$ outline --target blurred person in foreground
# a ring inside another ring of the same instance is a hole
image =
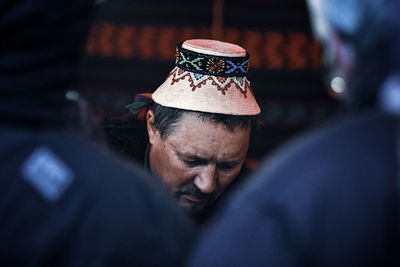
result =
[[[347,118],[301,137],[272,158],[273,164],[261,168],[246,187],[240,192],[202,238],[192,255],[189,266],[393,266],[400,266],[399,211],[400,106],[399,45],[400,31],[399,27],[400,1],[368,0],[308,0],[314,30],[324,47],[324,58],[331,68],[332,74],[345,80],[346,90],[342,98],[348,109]]]
[[[0,266],[179,266],[183,261],[195,230],[189,221],[175,206],[158,181],[153,181],[136,166],[127,167],[126,163],[108,153],[104,147],[91,141],[83,135],[79,127],[79,114],[77,106],[81,101],[76,93],[67,90],[73,89],[79,56],[86,34],[93,1],[53,1],[25,0],[21,1],[0,1],[0,140]]]
[[[180,207],[201,223],[208,219],[216,201],[235,180],[241,171],[249,146],[251,129],[256,120],[256,115],[260,113],[260,109],[255,99],[249,82],[246,77],[249,60],[249,55],[243,48],[237,45],[214,40],[202,39],[186,40],[177,46],[176,65],[162,85],[152,94],[140,94],[136,102],[128,106],[133,113],[140,112],[146,116],[147,124],[148,144],[146,152],[139,153],[139,160],[144,158],[144,167],[159,177],[176,198]],[[108,139],[112,146],[125,149],[129,142],[120,144],[119,137],[110,129]],[[133,153],[137,153],[137,147],[133,147]],[[146,105],[149,109],[143,109]]]

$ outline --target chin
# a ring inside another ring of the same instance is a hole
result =
[[[206,206],[207,206],[207,203],[198,203],[190,201],[180,199],[179,202],[179,206],[190,216],[195,218],[201,216],[201,215],[204,211]]]

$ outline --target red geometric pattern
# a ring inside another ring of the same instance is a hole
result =
[[[185,71],[177,67],[175,67],[170,73],[167,78],[167,79],[171,77],[171,85],[176,83],[187,78],[190,83],[189,87],[190,86],[193,92],[194,91],[204,85],[208,82],[211,82],[216,88],[218,90],[224,95],[225,95],[232,82],[235,86],[246,99],[248,90],[253,94],[253,92],[250,87],[250,83],[246,77],[241,78],[243,82],[239,82],[236,77],[222,77],[196,74],[191,72]]]

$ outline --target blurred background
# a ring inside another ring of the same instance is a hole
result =
[[[210,38],[238,44],[250,52],[250,67],[248,77],[262,110],[261,117],[265,124],[254,131],[248,155],[247,167],[254,168],[260,159],[281,145],[291,136],[327,120],[339,112],[337,101],[332,97],[322,75],[321,50],[319,44],[312,38],[305,0],[204,0],[200,1],[186,0],[167,1],[163,0],[111,0],[97,2],[94,20],[85,48],[85,54],[81,69],[81,79],[78,90],[88,99],[91,108],[102,125],[131,116],[124,106],[133,102],[135,94],[145,92],[153,92],[165,79],[174,66],[175,48],[178,43],[187,39],[200,38]]]

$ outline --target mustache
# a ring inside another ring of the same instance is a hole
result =
[[[215,197],[216,193],[216,191],[215,191],[211,193],[204,193],[193,183],[186,185],[177,191],[175,194],[178,197],[184,194],[191,195],[198,198],[206,198],[211,199]]]

